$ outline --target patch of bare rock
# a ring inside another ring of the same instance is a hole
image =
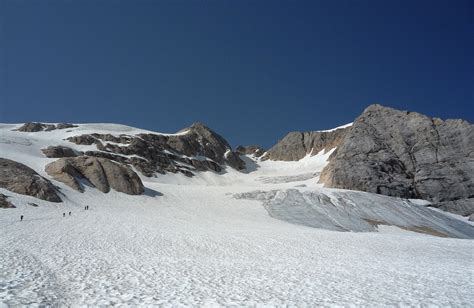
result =
[[[51,131],[57,129],[61,129],[72,128],[77,127],[77,125],[69,124],[70,123],[51,124],[47,124],[35,122],[30,122],[24,124],[16,130],[23,132],[34,132],[47,131]]]
[[[57,188],[48,180],[41,176],[28,166],[15,161],[3,158],[0,158],[0,187],[4,188],[10,191],[20,194],[32,196],[44,200],[54,202],[60,202],[62,201],[58,194]]]
[[[92,157],[88,156],[80,156],[78,157],[72,157],[62,158],[47,165],[45,169],[48,174],[54,179],[63,183],[71,187],[76,190],[83,192],[84,190],[82,180],[86,180],[88,185],[90,184],[99,190],[105,193],[109,192],[111,188],[117,191],[132,195],[138,195],[144,193],[144,186],[138,175],[128,166],[115,162],[105,158]]]

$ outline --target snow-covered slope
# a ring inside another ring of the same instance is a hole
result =
[[[472,240],[439,237],[444,236],[473,238],[473,225],[427,207],[419,200],[407,200],[351,191],[325,188],[316,181],[332,151],[307,156],[299,161],[262,161],[253,157],[243,157],[248,168],[241,172],[228,167],[222,173],[202,172],[191,178],[181,174],[168,174],[151,177],[140,176],[146,188],[144,195],[132,196],[112,191],[106,194],[87,186],[84,194],[53,180],[64,195],[64,203],[52,203],[0,189],[16,205],[17,209],[0,209],[0,303],[12,305],[42,304],[139,305],[283,305],[304,306],[327,305],[409,305],[468,306],[473,300],[473,254],[474,244]],[[11,131],[19,125],[2,125],[0,129],[0,156],[21,162],[47,177],[43,167],[56,159],[45,158],[40,149],[54,145],[65,145],[81,152],[92,146],[77,145],[64,140],[71,136],[88,133],[133,134],[144,131],[128,127],[108,124],[81,124],[77,128],[30,133]],[[380,231],[376,232],[339,232],[335,231]],[[19,221],[19,215],[24,215],[24,221]]]

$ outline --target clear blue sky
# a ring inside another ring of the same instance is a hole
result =
[[[257,143],[268,147],[289,131],[325,129],[351,122],[368,105],[375,102],[394,107],[416,111],[443,118],[464,118],[474,123],[474,21],[474,1],[449,0],[443,1],[334,1],[158,0],[154,1],[70,0],[0,0],[0,122],[48,121],[53,122],[108,122],[121,123],[163,132],[174,132],[196,121],[203,122],[227,138],[232,145]]]

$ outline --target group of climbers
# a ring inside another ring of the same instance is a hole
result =
[[[20,221],[23,221],[24,217],[24,215],[21,215],[20,217]],[[89,206],[88,205],[84,207],[84,210],[89,210]],[[68,213],[68,216],[71,216],[72,214],[72,213],[70,210]],[[64,217],[66,217],[66,213],[65,212],[61,215]]]

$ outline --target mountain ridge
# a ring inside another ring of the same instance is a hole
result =
[[[10,144],[33,143],[39,138],[45,140],[30,162],[34,165],[43,160],[39,168],[34,168],[41,176],[62,182],[79,191],[84,191],[83,182],[104,192],[108,192],[110,188],[131,194],[140,194],[147,190],[142,183],[169,174],[181,174],[187,177],[193,177],[203,172],[210,172],[218,176],[228,174],[249,174],[266,162],[303,162],[309,157],[327,154],[327,162],[319,172],[309,167],[305,173],[283,176],[281,180],[296,181],[310,179],[327,187],[364,191],[383,195],[407,198],[421,198],[430,201],[431,205],[464,216],[474,215],[474,184],[470,170],[474,170],[472,155],[473,125],[463,120],[443,120],[408,111],[402,111],[376,104],[368,107],[353,123],[325,131],[291,132],[266,151],[258,146],[238,147],[234,150],[224,138],[202,123],[196,122],[174,134],[164,134],[116,124],[25,123],[13,125],[4,124],[0,126],[11,134],[11,139],[1,144],[4,149]],[[425,159],[423,164],[409,166],[407,159],[413,160],[413,154],[407,153],[403,143],[409,143],[414,152],[418,162]],[[436,141],[441,144],[446,141],[455,151],[432,145]],[[430,172],[436,174],[421,181],[415,180],[415,173],[419,177]],[[441,135],[433,133],[433,126],[445,127]],[[456,188],[448,191],[439,189],[439,185]],[[270,183],[279,183],[279,178],[264,180]],[[119,181],[110,176],[106,174],[117,174]],[[8,159],[14,159],[16,155],[12,154]],[[118,170],[114,164],[122,166]],[[431,164],[439,164],[431,169]],[[90,169],[91,164],[98,167]],[[431,185],[420,185],[427,182]]]

